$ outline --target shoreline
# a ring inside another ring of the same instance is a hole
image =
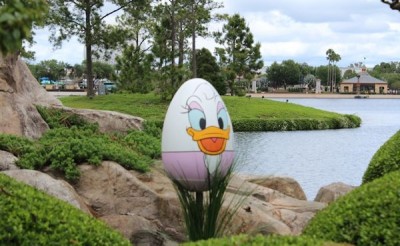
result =
[[[245,95],[257,98],[262,98],[262,97],[270,99],[271,98],[307,98],[314,99],[312,98],[319,99],[353,99],[357,95],[353,94],[345,94],[323,93],[319,94],[311,93],[249,93]],[[366,95],[369,97],[365,99],[400,99],[400,95],[389,94],[383,95],[385,94],[372,94],[370,95]],[[360,95],[363,96],[365,95]]]

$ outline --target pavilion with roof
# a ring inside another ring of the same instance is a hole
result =
[[[340,84],[340,92],[343,93],[356,93],[371,94],[369,93],[376,94],[386,94],[388,89],[388,85],[387,82],[383,81],[371,76],[364,68],[358,75],[349,79],[345,80],[343,80]]]

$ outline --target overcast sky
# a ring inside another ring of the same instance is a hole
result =
[[[262,54],[265,65],[269,65],[274,61],[279,62],[290,59],[300,63],[304,62],[312,66],[327,65],[326,52],[330,47],[343,58],[337,64],[343,67],[356,62],[365,62],[369,68],[382,62],[400,61],[400,12],[391,10],[389,6],[378,0],[337,0],[333,1],[325,0],[221,0],[224,4],[224,8],[218,11],[230,14],[238,13],[244,17],[254,36],[256,42],[260,42]],[[82,61],[84,56],[84,46],[74,38],[69,41],[63,43],[62,49],[53,50],[52,45],[48,43],[48,32],[40,29],[35,37],[36,44],[32,48],[36,53],[36,61],[54,59],[66,62],[72,65]],[[213,51],[215,46],[213,39],[199,41],[198,48],[206,47]],[[213,30],[221,27],[217,24],[211,24],[208,28]]]

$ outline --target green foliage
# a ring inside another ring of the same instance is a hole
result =
[[[43,0],[14,0],[12,1],[7,1],[4,5],[0,3],[0,52],[6,54],[18,51],[22,49],[22,44],[23,40],[32,40],[32,27],[36,24],[42,24],[48,10],[47,2]]]
[[[98,130],[98,125],[89,123],[79,116],[71,112],[68,112],[60,109],[54,108],[48,108],[41,106],[37,106],[36,108],[42,117],[46,122],[49,126],[50,128],[55,129],[53,128],[68,127],[75,126],[81,128],[83,127],[88,128],[92,128],[93,132]]]
[[[102,160],[109,160],[117,162],[126,168],[144,172],[148,170],[151,163],[151,158],[156,158],[160,157],[160,139],[142,132],[133,132],[125,136],[103,134],[99,132],[97,125],[88,123],[78,116],[64,111],[60,109],[47,109],[43,107],[38,107],[39,112],[48,123],[52,129],[48,131],[36,142],[20,137],[0,134],[0,149],[5,150],[14,154],[19,157],[17,165],[23,168],[32,169],[40,169],[49,166],[54,169],[62,172],[68,180],[74,181],[78,179],[80,174],[77,165],[86,162],[93,165],[99,165]]]
[[[234,84],[233,79],[239,76],[249,80],[253,78],[255,72],[263,67],[263,63],[260,50],[262,44],[254,42],[254,37],[246,23],[245,19],[238,14],[235,14],[231,16],[223,16],[227,23],[223,25],[222,31],[214,33],[217,43],[223,46],[216,49],[216,52],[219,57],[220,66],[223,67],[227,77],[231,93],[234,91]]]
[[[390,138],[390,139],[385,142],[373,156],[363,177],[363,184],[371,181],[375,179],[383,176],[390,172],[400,170],[400,131],[399,131]]]
[[[246,119],[232,120],[232,124],[235,131],[243,132],[250,131],[283,131],[306,130],[320,130],[329,129],[352,128],[359,127],[361,119],[353,115],[345,115],[340,118],[314,119],[300,119],[302,118],[288,120],[284,119]]]
[[[51,80],[56,81],[60,79],[66,75],[66,69],[68,65],[66,63],[58,61],[54,59],[50,60],[46,60],[42,61],[37,64],[28,66],[30,69],[35,78],[39,79],[41,77],[47,77]]]
[[[124,137],[124,141],[128,143],[132,147],[145,155],[155,159],[161,157],[161,148],[160,139],[150,135],[143,131],[131,131],[128,135]]]
[[[314,237],[337,242],[345,242],[357,245],[398,245],[400,238],[400,172],[396,171],[363,185],[342,197],[324,209],[317,213],[305,229],[303,234]]]
[[[281,130],[286,129],[281,127],[260,127],[259,124],[267,124],[261,122],[271,122],[275,125],[284,122],[295,122],[284,124],[294,125],[290,130],[335,129],[346,127],[359,127],[361,123],[361,119],[354,115],[345,115],[334,113],[294,104],[263,99],[236,97],[227,96],[223,98],[232,120],[237,127],[234,131],[256,131],[260,129],[276,129]],[[142,117],[158,128],[162,128],[163,121],[168,107],[168,103],[161,100],[152,94],[112,94],[114,95],[100,96],[93,99],[89,99],[85,97],[65,97],[61,98],[63,104],[70,107],[85,108],[108,110],[116,111]],[[253,121],[254,129],[244,125],[243,127],[236,125],[243,121],[248,123]],[[299,120],[304,122],[297,123]],[[275,121],[280,123],[274,123]],[[310,127],[302,126],[305,125]]]
[[[285,236],[273,235],[265,236],[261,235],[253,236],[246,235],[242,234],[244,235],[240,235],[227,238],[222,238],[212,239],[205,241],[205,240],[183,244],[186,246],[251,246],[259,246],[263,245],[268,246],[280,246],[284,245],[287,246],[291,245],[296,246],[327,246],[340,245],[333,243],[329,243],[322,240],[310,237],[304,236]]]
[[[85,214],[77,209],[66,203],[24,184],[18,182],[4,174],[0,174],[0,245],[110,245],[130,245],[130,243],[118,233],[111,229],[102,222]]]
[[[207,48],[202,48],[201,50],[197,50],[196,59],[197,59],[196,64],[197,62],[197,76],[198,78],[202,78],[210,82],[215,88],[220,95],[225,95],[227,91],[227,89],[219,66],[217,63],[216,59]]]
[[[131,45],[125,47],[121,56],[117,57],[117,63],[116,67],[120,72],[117,80],[119,85],[124,89],[129,91],[133,93],[147,93],[154,89],[152,82],[154,76],[151,67],[154,58],[151,54],[146,54],[140,47],[136,47]]]
[[[208,175],[209,190],[206,192],[192,192],[185,188],[178,180],[173,180],[174,186],[178,196],[183,211],[183,215],[188,236],[190,241],[195,241],[204,239],[208,239],[220,236],[223,236],[234,215],[242,203],[243,199],[230,205],[231,206],[224,210],[221,209],[225,199],[225,192],[231,179],[235,164],[232,164],[225,175],[221,173],[219,166],[214,173]]]

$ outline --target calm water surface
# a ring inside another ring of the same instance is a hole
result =
[[[352,185],[360,185],[364,173],[373,155],[381,145],[400,129],[400,99],[289,99],[289,103],[294,103],[339,113],[354,114],[362,118],[361,128],[351,129],[313,131],[235,133],[235,142],[240,164],[239,171],[246,174],[257,175],[267,175],[288,176],[297,180],[305,191],[308,200],[314,199],[320,187],[335,182],[342,182]],[[275,99],[279,101],[286,101],[286,99]]]

